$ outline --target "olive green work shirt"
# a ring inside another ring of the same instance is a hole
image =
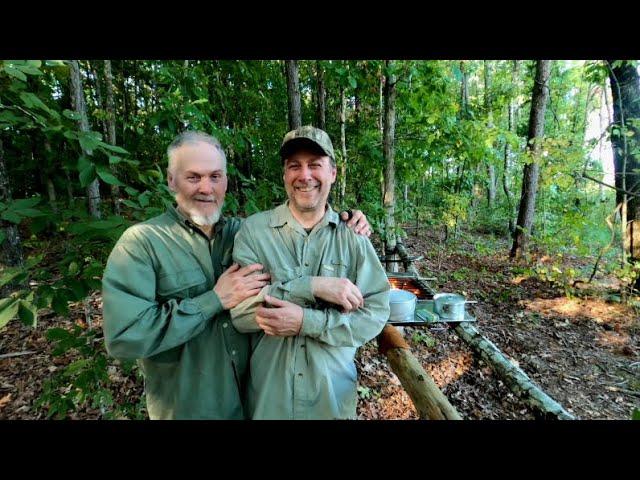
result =
[[[242,266],[260,262],[271,275],[271,285],[263,288],[259,295],[246,300],[231,310],[232,322],[240,332],[253,332],[246,409],[253,419],[352,419],[356,417],[357,370],[354,361],[356,349],[379,334],[389,317],[388,295],[390,287],[386,275],[368,238],[356,234],[339,220],[338,214],[329,207],[322,220],[308,234],[284,204],[271,211],[258,213],[246,219],[235,239],[233,259]],[[287,337],[265,335],[255,322],[255,310],[263,301],[265,293],[303,306],[303,321],[299,335]],[[361,290],[365,306],[353,312],[343,314],[333,305],[316,301],[312,294],[310,281],[313,276],[338,277],[348,278]]]
[[[232,262],[233,239],[241,223],[237,218],[222,218],[214,227],[214,236],[210,239],[172,206],[166,213],[127,229],[119,239],[109,257],[103,277],[103,327],[107,351],[114,357],[122,359],[137,359],[145,378],[145,389],[148,411],[150,419],[245,419],[242,405],[249,350],[248,336],[237,332],[232,326],[228,310],[224,310],[213,288],[217,279]]]

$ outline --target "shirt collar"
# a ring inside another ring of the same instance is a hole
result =
[[[272,213],[269,225],[272,227],[280,227],[286,224],[295,225],[300,225],[291,212],[289,208],[289,200],[274,209]],[[332,208],[329,204],[327,204],[325,214],[318,225],[323,226],[330,224],[337,226],[340,220],[339,216]]]

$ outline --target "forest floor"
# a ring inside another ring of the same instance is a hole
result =
[[[419,236],[411,235],[404,241],[410,253],[425,256],[417,265],[423,277],[437,277],[432,286],[437,291],[461,292],[479,304],[472,306],[478,329],[550,396],[576,417],[582,419],[630,419],[634,408],[640,408],[640,322],[637,308],[606,300],[607,294],[616,286],[614,279],[598,275],[587,288],[574,288],[568,298],[564,289],[527,274],[523,264],[513,263],[507,257],[507,244],[501,245],[491,237],[474,234],[445,247],[436,232],[423,233]],[[45,336],[48,328],[61,327],[70,330],[75,324],[87,331],[95,328],[99,334],[92,341],[97,349],[104,349],[100,334],[102,301],[96,291],[87,301],[72,305],[70,317],[62,318],[49,311],[42,311],[36,329],[25,328],[19,321],[11,321],[0,335],[0,419],[47,419],[47,409],[34,404],[48,381],[59,377],[70,363],[80,358],[78,352],[72,349],[61,355],[52,355],[55,345]],[[534,419],[536,414],[514,395],[486,363],[479,359],[446,323],[427,327],[404,327],[404,335],[414,354],[464,419]],[[377,342],[371,341],[360,350],[356,360],[359,374],[358,415],[359,419],[416,419],[416,411],[387,362],[377,351]],[[109,389],[116,404],[141,409],[142,382],[135,371],[127,373],[114,363],[106,367]],[[100,408],[87,402],[83,407],[69,410],[68,419],[101,419]],[[561,268],[587,268],[593,265],[593,259],[563,257]],[[52,390],[59,398],[72,396],[70,382],[63,379]],[[534,260],[539,265],[551,264],[554,259],[542,255]],[[482,247],[493,242],[494,248]]]

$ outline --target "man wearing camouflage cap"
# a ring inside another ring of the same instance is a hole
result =
[[[350,419],[356,417],[356,396],[357,376],[354,360],[356,349],[377,335],[382,329],[389,315],[387,277],[368,238],[356,235],[344,226],[327,201],[331,187],[337,176],[332,142],[325,131],[306,125],[290,132],[284,138],[280,152],[284,165],[284,182],[288,201],[273,210],[256,214],[248,218],[235,237],[234,261],[243,266],[259,262],[271,276],[271,285],[263,287],[259,294],[240,303],[231,310],[232,323],[241,332],[252,333],[252,349],[247,400],[248,413],[255,419]]]

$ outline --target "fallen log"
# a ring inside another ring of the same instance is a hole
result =
[[[524,402],[546,418],[566,420],[572,420],[576,418],[568,412],[557,402],[549,396],[536,385],[532,381],[521,369],[506,358],[496,345],[480,334],[476,327],[468,322],[459,322],[454,330],[483,360],[487,362],[502,379],[511,390],[515,394]]]
[[[378,338],[379,352],[388,359],[391,369],[400,381],[403,387],[411,399],[421,419],[444,420],[461,420],[462,418],[437,386],[434,381],[411,352],[409,346],[397,329],[391,325],[386,325]]]

